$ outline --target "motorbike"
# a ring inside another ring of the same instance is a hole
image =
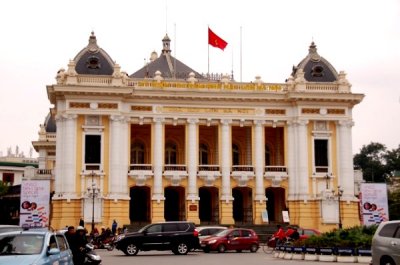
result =
[[[90,243],[93,244],[95,249],[108,249],[106,250],[111,251],[115,248],[114,247],[115,236],[110,236],[102,240],[100,236],[93,238]]]
[[[84,252],[85,253],[85,257],[84,264],[92,264],[96,265],[101,264],[101,258],[94,250],[95,248],[93,244],[89,243],[87,244],[86,244]]]

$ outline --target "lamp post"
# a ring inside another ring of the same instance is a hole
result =
[[[95,199],[98,195],[100,191],[100,189],[96,187],[96,183],[94,181],[94,176],[96,176],[96,172],[95,174],[93,170],[90,175],[91,175],[92,179],[92,186],[87,188],[88,194],[89,195],[92,197],[92,219],[91,230],[93,234],[95,224],[94,223],[94,217],[95,203]]]
[[[338,192],[337,190],[338,200],[338,206],[339,220],[339,224],[338,222],[339,229],[342,229],[342,225],[341,210],[341,197],[343,193],[343,189],[340,188],[340,186],[338,186]]]
[[[325,176],[326,182],[326,190],[330,189],[329,188],[329,184],[330,180],[332,174],[328,174],[328,172]]]

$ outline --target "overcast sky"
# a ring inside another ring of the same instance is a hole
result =
[[[28,156],[32,140],[38,140],[39,124],[42,124],[51,106],[47,98],[46,85],[54,84],[56,73],[60,68],[67,68],[68,61],[87,45],[90,32],[94,31],[100,46],[126,71],[130,74],[141,68],[153,50],[160,53],[162,40],[166,33],[170,36],[173,55],[192,68],[201,73],[207,72],[208,64],[207,26],[229,43],[225,51],[210,47],[210,72],[229,73],[233,69],[236,81],[252,82],[257,74],[266,82],[283,82],[290,74],[293,65],[297,65],[308,53],[308,48],[313,39],[317,46],[318,53],[325,58],[339,71],[344,70],[352,86],[352,92],[366,94],[364,100],[353,109],[353,153],[358,153],[361,147],[373,141],[383,143],[390,149],[397,148],[400,142],[400,1],[392,0],[245,0],[216,0],[188,1],[178,0],[114,1],[91,0],[47,1],[13,0],[0,2],[0,121],[2,125],[0,135],[0,151],[5,155],[8,147],[15,149],[16,144]]]

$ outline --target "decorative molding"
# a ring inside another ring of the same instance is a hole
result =
[[[131,106],[131,111],[149,112],[151,112],[153,110],[152,106]]]
[[[328,115],[344,115],[346,114],[346,110],[344,109],[328,109],[327,112]]]
[[[320,114],[320,109],[318,108],[302,108],[301,111],[302,114]]]
[[[254,115],[255,113],[255,109],[235,108],[212,108],[192,107],[179,107],[169,106],[167,107],[162,107],[162,112],[165,113],[208,113],[227,114],[231,114],[250,115]]]
[[[69,104],[69,108],[78,109],[90,109],[91,107],[91,103],[87,102],[70,102]]]
[[[286,115],[286,109],[265,109],[265,114],[270,115]]]
[[[118,103],[98,103],[99,110],[100,109],[118,109]]]

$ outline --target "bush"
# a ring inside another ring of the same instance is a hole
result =
[[[328,232],[322,234],[318,236],[312,236],[304,241],[304,246],[309,247],[340,247],[363,248],[370,248],[371,246],[372,238],[377,228],[377,225],[370,226],[357,226],[349,228],[335,230]]]

